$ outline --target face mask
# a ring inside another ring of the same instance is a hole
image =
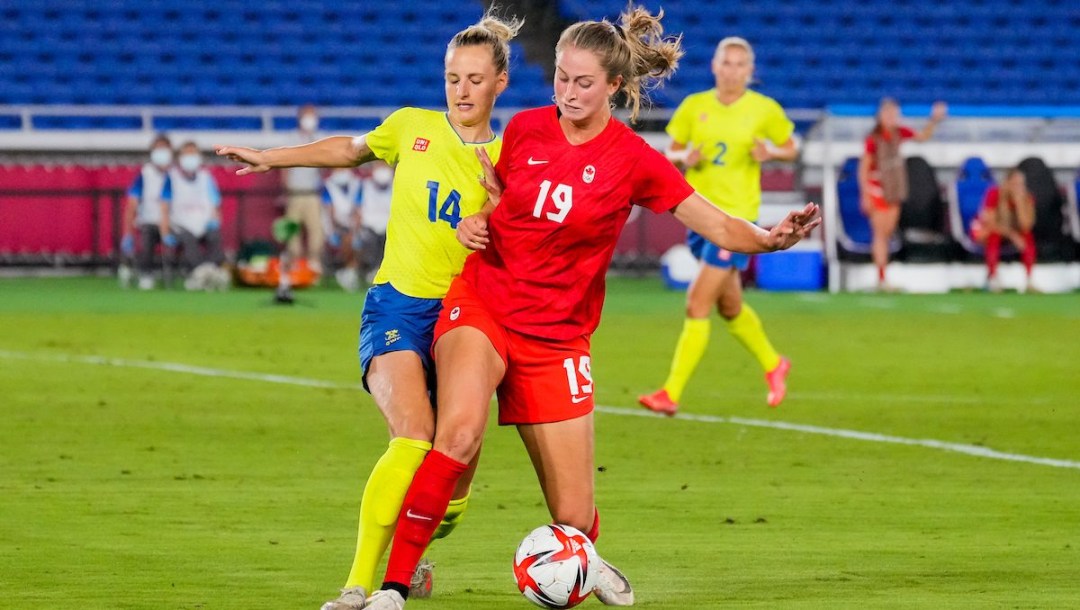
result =
[[[184,154],[180,156],[179,163],[180,167],[186,172],[193,173],[201,166],[201,156],[198,154],[192,154]]]
[[[299,120],[299,125],[302,130],[309,132],[314,132],[318,127],[319,121],[317,116],[308,114],[303,116]]]
[[[172,151],[167,148],[154,148],[150,154],[150,161],[156,166],[164,168],[170,164],[172,160]]]
[[[393,177],[393,172],[389,167],[380,166],[373,170],[372,176],[372,180],[378,187],[385,188],[391,185]]]
[[[334,171],[329,177],[329,181],[333,184],[342,187],[347,186],[352,178],[353,175],[351,171]]]

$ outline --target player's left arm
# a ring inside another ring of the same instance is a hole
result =
[[[728,215],[695,191],[673,209],[674,217],[692,230],[702,235],[711,242],[727,250],[751,254],[770,252],[789,248],[805,237],[821,223],[818,205],[809,202],[802,210],[790,213],[779,223],[769,230],[765,230],[745,220]]]
[[[752,158],[759,163],[774,160],[788,162],[794,161],[798,155],[799,149],[798,140],[794,133],[794,123],[789,119],[781,106],[773,100],[766,100],[764,113],[761,125],[764,136],[755,138],[755,144],[751,151]]]
[[[480,182],[488,194],[488,199],[477,213],[463,218],[458,224],[456,231],[456,237],[460,243],[471,250],[484,250],[489,240],[488,219],[498,205],[504,188],[493,163],[484,147],[477,147],[476,153],[484,172]]]
[[[798,155],[798,143],[795,137],[791,135],[783,144],[776,146],[765,140],[759,138],[755,140],[755,145],[751,152],[752,156],[758,163],[762,163],[774,160],[788,162],[794,161]]]

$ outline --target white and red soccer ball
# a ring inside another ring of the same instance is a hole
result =
[[[584,533],[568,525],[552,524],[538,527],[526,536],[519,545],[514,559],[514,573],[519,589],[526,598],[542,608],[559,609],[573,608],[587,598],[595,586],[600,560],[591,542]]]

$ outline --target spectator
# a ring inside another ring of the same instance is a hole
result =
[[[339,268],[335,273],[336,280],[343,289],[349,292],[355,292],[359,287],[359,280],[354,242],[359,233],[360,217],[360,201],[362,182],[352,168],[337,168],[327,178],[323,187],[324,227],[327,242],[337,256]]]
[[[189,290],[212,289],[222,289],[228,286],[229,278],[228,272],[223,268],[224,258],[221,245],[220,224],[220,193],[215,179],[202,165],[202,156],[196,144],[189,140],[180,147],[178,165],[170,171],[170,182],[172,186],[172,199],[168,216],[168,226],[182,250],[184,271],[186,275],[185,288]]]
[[[370,177],[363,182],[360,203],[361,224],[357,242],[357,253],[360,269],[366,282],[371,283],[381,264],[386,240],[386,234],[390,216],[390,208],[394,170],[383,162],[375,165]]]
[[[149,151],[149,161],[143,165],[128,191],[127,205],[125,210],[121,248],[122,255],[129,259],[134,258],[138,276],[138,287],[143,290],[153,289],[155,283],[153,266],[155,250],[159,244],[165,244],[164,238],[172,239],[162,227],[167,224],[168,201],[171,197],[169,170],[173,160],[172,144],[166,135],[160,134],[154,138]],[[138,250],[136,250],[136,236],[138,236]]]
[[[285,171],[286,205],[285,217],[299,225],[302,230],[288,240],[282,262],[279,284],[276,295],[277,303],[293,303],[290,276],[295,267],[306,268],[317,274],[321,274],[321,262],[325,239],[321,216],[320,193],[323,187],[322,170],[312,167],[291,167]],[[309,104],[299,108],[297,119],[297,131],[293,139],[293,145],[309,144],[319,139],[319,116],[314,106]],[[306,240],[306,247],[302,240]]]
[[[1026,273],[1026,291],[1037,292],[1032,282],[1033,267],[1036,260],[1036,247],[1032,230],[1035,224],[1035,199],[1027,188],[1025,174],[1018,168],[1011,168],[1003,184],[992,186],[985,195],[981,209],[971,228],[971,235],[976,242],[984,245],[987,268],[987,288],[992,292],[1000,292],[1002,287],[997,275],[1003,238],[1012,244],[1020,254]]]
[[[865,140],[865,150],[860,160],[858,174],[862,211],[869,219],[872,234],[871,255],[878,272],[878,290],[883,291],[895,291],[886,281],[886,270],[889,260],[889,244],[898,225],[901,202],[907,198],[908,184],[905,162],[900,153],[900,146],[904,140],[926,141],[931,137],[937,124],[948,114],[945,102],[936,102],[932,107],[931,116],[921,131],[917,132],[901,124],[901,108],[897,101],[891,98],[885,98],[880,101],[876,116],[876,124]]]

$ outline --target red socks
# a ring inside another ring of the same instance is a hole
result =
[[[996,276],[997,269],[1000,258],[1001,235],[997,233],[991,233],[987,238],[985,249],[985,257],[987,266],[988,276],[992,278]]]
[[[1021,259],[1026,271],[1027,276],[1030,278],[1036,258],[1036,251],[1034,238],[1032,232],[1028,231],[1023,234],[1025,242],[1025,247],[1021,255]]]
[[[594,507],[594,520],[589,530],[585,533],[589,540],[595,544],[598,538],[600,530],[600,519],[598,509]]]
[[[987,237],[987,241],[985,247],[985,253],[989,277],[995,277],[1000,259],[1000,252],[1002,237],[1000,234],[992,233]],[[1028,276],[1030,277],[1036,258],[1036,248],[1033,233],[1029,231],[1022,234],[1026,245],[1021,253],[1021,260]]]
[[[398,519],[387,567],[386,583],[402,584],[407,591],[415,568],[444,516],[458,481],[467,468],[467,464],[459,462],[433,449],[427,455],[415,475],[407,493]]]

